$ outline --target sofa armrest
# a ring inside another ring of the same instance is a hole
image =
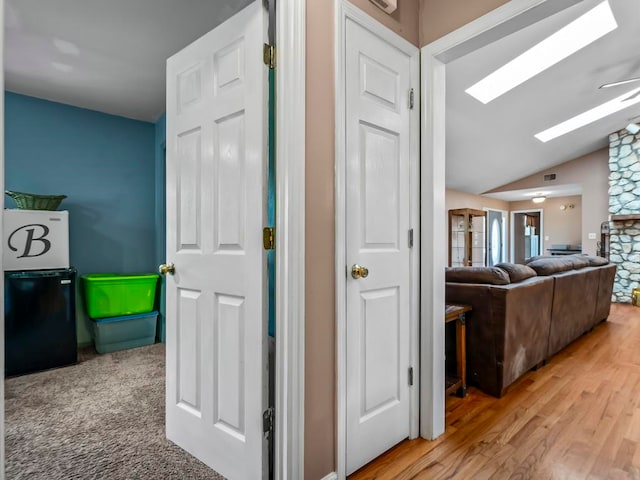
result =
[[[545,359],[547,348],[553,290],[553,279],[549,277],[533,277],[518,283],[501,286],[446,283],[446,303],[459,303],[472,305],[473,310],[468,314],[467,329],[467,363],[468,381],[489,394],[500,397],[510,384],[531,368]]]
[[[613,291],[613,287],[616,271],[616,265],[612,264],[599,267],[600,272],[598,292],[597,294],[594,318],[594,325],[607,319],[609,315]]]

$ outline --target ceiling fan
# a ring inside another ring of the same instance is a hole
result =
[[[599,87],[600,89],[613,87],[627,84],[640,81],[640,77],[633,77],[635,78],[631,78],[619,81],[607,83],[604,84]]]
[[[614,87],[627,84],[636,82],[640,82],[640,77],[636,77],[613,82],[605,83],[597,88],[602,89]],[[640,90],[626,98],[622,101],[628,101],[640,96]]]

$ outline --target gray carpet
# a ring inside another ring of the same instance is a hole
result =
[[[160,344],[102,355],[97,355],[92,349],[81,352],[81,362],[77,365],[5,380],[6,436],[6,479],[43,479],[106,479],[110,480],[131,479],[223,479],[219,475],[166,439],[164,429],[165,348]]]

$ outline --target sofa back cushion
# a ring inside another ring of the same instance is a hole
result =
[[[446,282],[478,284],[507,285],[510,281],[509,276],[506,271],[496,267],[447,267],[445,271],[445,276]]]
[[[587,257],[587,256],[580,254],[574,254],[576,255],[572,255],[565,257],[572,261],[574,266],[574,269],[579,269],[584,268],[590,266],[590,262]]]
[[[590,266],[602,266],[607,265],[609,264],[609,260],[605,258],[598,256],[585,255],[584,258],[588,261]]]
[[[527,265],[536,271],[537,275],[542,276],[547,276],[566,271],[573,270],[576,264],[575,264],[574,260],[565,256],[560,256],[553,258],[540,258],[527,263]]]
[[[526,265],[510,263],[499,263],[494,266],[506,271],[510,279],[510,283],[516,283],[529,278],[533,277],[537,275],[535,270],[530,267]]]
[[[538,256],[533,256],[525,259],[525,263],[528,264],[536,260],[541,259],[558,258],[557,256],[547,255],[536,255]]]

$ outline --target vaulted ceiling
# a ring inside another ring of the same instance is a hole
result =
[[[637,0],[609,0],[618,25],[617,29],[500,97],[485,105],[466,93],[465,89],[603,1],[586,0],[565,10],[452,62],[447,68],[447,154],[446,175],[447,187],[471,193],[481,193],[607,146],[609,134],[623,128],[640,113],[640,104],[629,108],[544,144],[533,136],[539,132],[640,86],[640,82],[607,89],[597,89],[602,84],[640,75],[640,9]]]

